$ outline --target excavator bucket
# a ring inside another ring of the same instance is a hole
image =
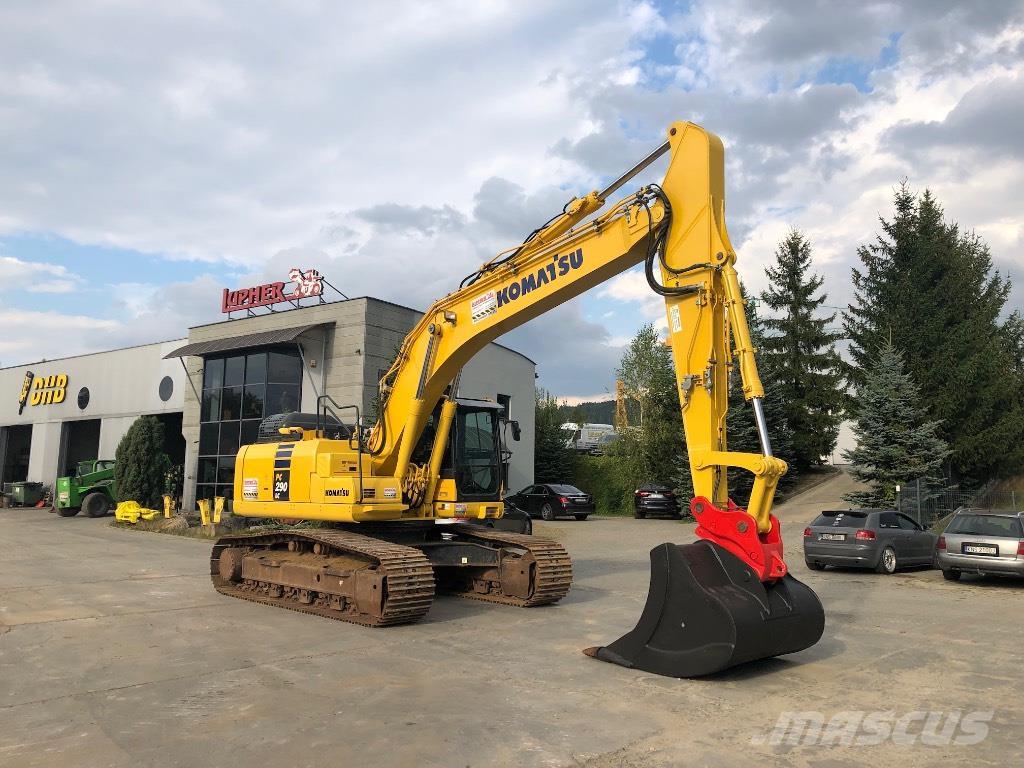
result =
[[[824,630],[824,610],[814,591],[789,575],[764,584],[749,566],[717,544],[704,540],[685,545],[665,543],[651,550],[652,573],[648,598],[637,627],[608,646],[585,649],[584,654],[609,662],[662,675],[685,678],[709,675],[749,661],[796,652],[816,644]]]

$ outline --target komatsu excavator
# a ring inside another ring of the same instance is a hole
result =
[[[460,370],[490,341],[631,267],[643,263],[650,288],[664,298],[695,495],[690,507],[697,523],[695,544],[663,544],[651,551],[652,571],[648,602],[636,628],[608,646],[583,651],[599,659],[668,676],[689,677],[713,673],[746,661],[799,651],[816,643],[824,628],[824,611],[814,592],[787,573],[778,518],[771,514],[773,495],[787,464],[773,456],[761,404],[763,397],[724,216],[724,151],[721,139],[693,123],[677,122],[669,127],[665,142],[605,189],[577,198],[520,244],[485,263],[429,309],[405,339],[394,363],[380,381],[378,418],[372,430],[362,430],[358,409],[320,396],[316,415],[282,420],[273,442],[242,446],[236,460],[234,513],[250,517],[330,521],[330,527],[280,530],[219,538],[212,549],[211,574],[216,589],[224,594],[370,626],[415,622],[428,611],[436,590],[491,602],[527,607],[556,602],[568,593],[573,575],[570,557],[558,542],[462,522],[438,525],[443,520],[499,518],[503,512],[499,465],[505,427],[495,403],[458,401]],[[751,402],[762,453],[728,452],[725,433],[730,373],[740,375],[745,398]],[[661,185],[651,184],[609,205],[608,197],[667,152],[669,165]],[[745,509],[729,499],[726,470],[732,466],[754,473],[753,490]]]

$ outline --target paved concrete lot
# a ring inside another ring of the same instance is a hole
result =
[[[562,539],[574,557],[576,578],[572,592],[559,606],[524,610],[440,597],[426,620],[414,626],[371,630],[221,597],[207,583],[208,542],[112,529],[107,520],[64,519],[36,510],[0,510],[0,766],[672,766],[1019,765],[1024,755],[1021,648],[1024,584],[997,581],[946,583],[936,570],[887,577],[853,571],[810,573],[803,566],[799,542],[803,524],[817,509],[837,504],[846,479],[825,483],[781,508],[793,573],[820,593],[828,621],[822,642],[803,653],[759,663],[709,680],[683,681],[641,674],[586,658],[579,649],[611,641],[635,624],[646,596],[649,548],[663,541],[692,541],[692,524],[605,518],[537,525],[537,531]],[[914,711],[967,712],[993,710],[986,738],[974,746],[899,744],[890,739],[877,746],[758,744],[786,711],[817,711],[827,720],[844,711],[890,712],[911,718],[910,736],[922,732]]]

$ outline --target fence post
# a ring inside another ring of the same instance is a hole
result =
[[[920,478],[917,478],[916,483],[916,509],[917,521],[919,525],[922,525],[921,512],[921,495]]]
[[[1016,505],[1015,490],[1011,488],[1011,496],[1012,510],[1016,512]]]

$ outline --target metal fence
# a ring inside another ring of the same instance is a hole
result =
[[[998,490],[992,487],[986,486],[976,490],[966,490],[958,488],[933,488],[917,480],[900,485],[897,494],[897,505],[899,510],[913,518],[926,527],[930,527],[934,522],[961,507],[1022,511],[1024,507],[1024,493],[1012,490]]]

